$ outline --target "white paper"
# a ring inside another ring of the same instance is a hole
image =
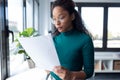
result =
[[[59,65],[60,65],[56,50],[52,39],[51,35],[42,35],[44,36],[33,37],[23,38],[19,38],[19,40],[21,44],[25,50],[35,63],[36,65],[36,67],[38,67],[42,69],[48,70],[52,70],[53,67]]]

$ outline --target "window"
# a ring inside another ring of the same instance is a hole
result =
[[[14,36],[14,40],[16,40],[19,36],[19,32],[23,31],[23,29],[30,27],[34,27],[38,32],[38,24],[39,26],[38,21],[39,23],[38,18],[39,18],[38,15],[39,10],[38,8],[39,6],[37,1],[35,0],[8,0],[8,18],[9,26],[9,30],[13,32]],[[23,63],[24,59],[24,55],[20,54],[21,55],[16,55],[17,53],[16,47],[16,43],[15,42],[13,43],[12,35],[10,33],[9,40],[9,44],[10,60],[10,75],[14,75],[21,71],[22,71],[21,68],[21,64]]]
[[[38,23],[39,19],[39,2],[38,4],[37,0],[25,0],[27,1],[23,4],[27,5],[25,6],[25,10],[26,14],[25,12],[26,17],[25,15],[26,20],[25,18],[26,22],[25,20],[26,23],[25,28],[32,27],[33,27],[37,30],[35,31],[38,31],[38,27],[39,23],[38,25],[39,21]]]
[[[85,22],[87,28],[91,33],[94,37],[94,46],[98,48],[102,48],[102,44],[103,32],[103,7],[82,7],[81,11],[83,12],[81,12],[82,18]]]
[[[8,15],[9,29],[11,31],[14,33],[14,39],[15,41],[18,37],[19,35],[19,31],[20,33],[23,29],[23,0],[8,0]],[[10,59],[10,75],[14,75],[14,74],[17,70],[19,67],[17,67],[21,65],[19,64],[22,64],[23,59],[23,55],[19,55],[19,56],[15,54],[17,54],[16,49],[16,44],[12,42],[12,35],[10,35],[9,38],[9,45]]]
[[[78,8],[78,10],[80,14],[81,15],[87,29],[92,33],[93,37],[93,44],[94,42],[95,51],[120,51],[120,33],[119,28],[120,24],[119,20],[120,22],[120,3],[81,3],[77,2],[76,5]]]
[[[26,0],[26,13],[27,25],[27,29],[29,27],[33,27],[33,0]]]
[[[107,33],[108,37],[107,40],[108,38],[107,46],[108,48],[112,48],[112,47],[116,48],[120,48],[120,30],[119,29],[120,25],[120,21],[119,23],[120,19],[120,7],[116,8],[113,7],[109,7],[108,10],[108,35]]]
[[[39,21],[38,23],[39,19],[39,3],[38,2],[34,0],[34,26],[33,26],[37,32],[39,28]]]

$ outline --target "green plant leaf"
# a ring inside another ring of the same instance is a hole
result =
[[[22,49],[17,52],[20,54],[26,53],[25,50]]]
[[[35,31],[35,29],[33,28],[29,28],[25,29],[21,34],[20,32],[20,37],[22,35],[24,37],[28,37],[32,36]]]

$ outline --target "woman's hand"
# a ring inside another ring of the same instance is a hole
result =
[[[53,68],[53,72],[57,75],[63,80],[73,80],[72,77],[72,76],[71,72],[67,69],[61,66],[56,66]]]

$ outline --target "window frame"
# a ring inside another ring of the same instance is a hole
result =
[[[9,40],[8,38],[9,36],[8,23],[7,18],[8,20],[7,9],[7,5],[8,7],[7,2],[9,1],[5,0],[1,0],[0,3],[0,80],[5,80],[5,78],[9,76],[10,73],[9,70],[10,72],[9,65],[10,67],[9,62]]]
[[[37,30],[35,31],[39,31],[39,2],[37,0],[33,0],[33,27]],[[37,11],[38,9],[37,15],[38,13],[38,20],[37,18],[38,22],[37,20],[38,24],[38,26],[36,28],[35,23],[35,1],[36,3],[38,8]]]
[[[28,29],[27,24],[27,9],[26,0],[23,0],[23,29],[24,31],[27,27]],[[40,32],[39,31],[39,4],[38,0],[32,0],[33,6],[32,5],[33,10],[32,15],[33,13],[32,18],[33,18],[32,23],[32,27],[35,28],[35,19],[34,21],[35,17],[34,19],[35,15],[34,17],[35,12],[34,14],[35,10],[35,6],[34,3],[36,2],[38,6],[38,27],[36,31]]]
[[[104,11],[103,16],[104,14],[103,21],[103,36],[102,43],[103,41],[102,48],[95,48],[95,51],[113,51],[117,52],[120,51],[120,48],[108,48],[107,45],[107,36],[108,32],[107,34],[108,30],[108,8],[111,7],[120,7],[120,3],[95,3],[81,2],[76,2],[76,6],[78,7],[79,15],[81,12],[81,8],[84,7],[103,7]]]

